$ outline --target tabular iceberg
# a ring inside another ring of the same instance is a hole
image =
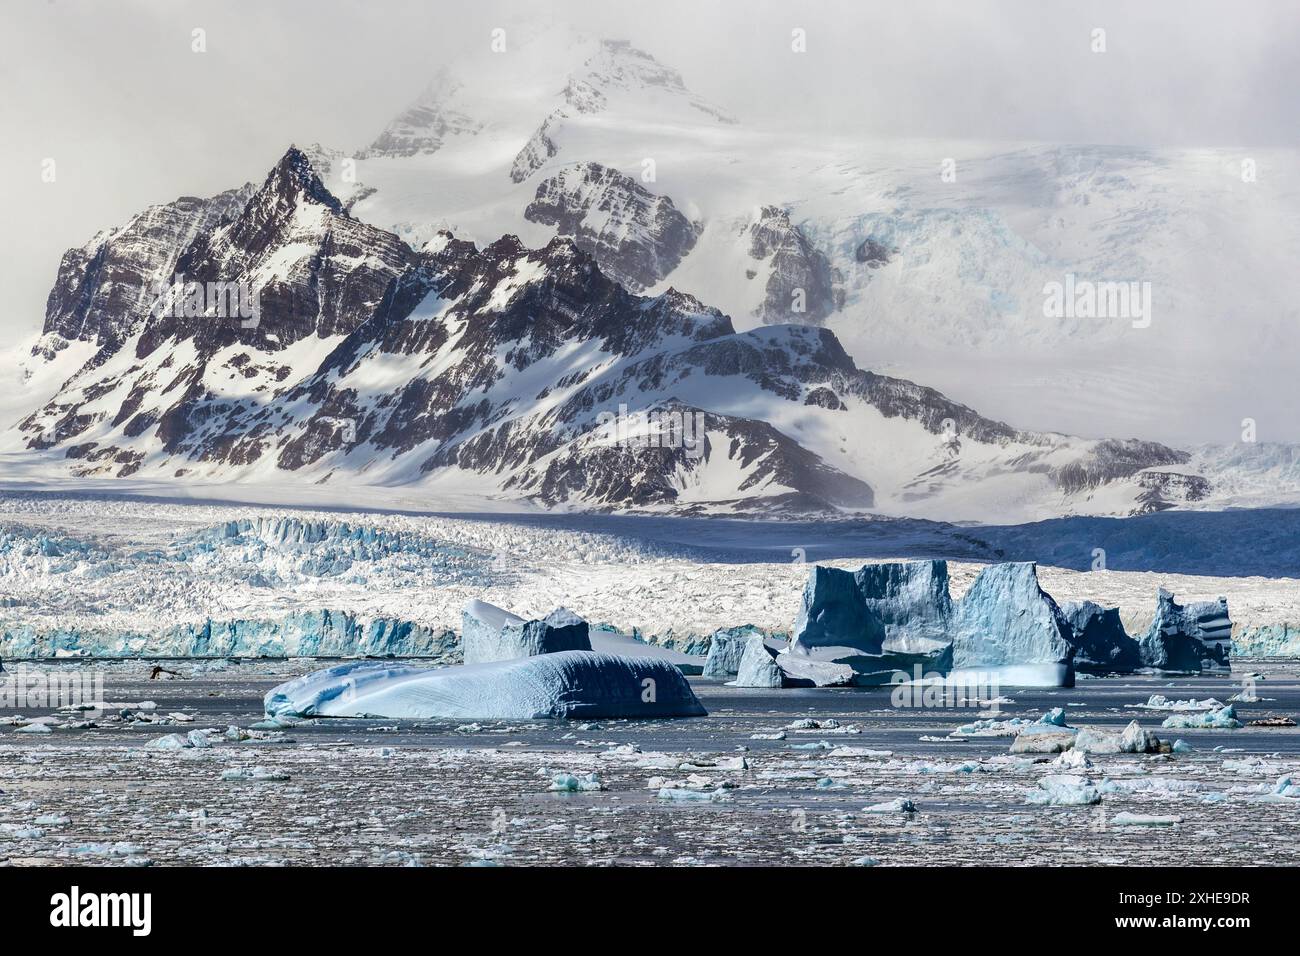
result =
[[[587,622],[565,608],[558,608],[542,620],[526,620],[503,609],[482,601],[472,600],[466,604],[462,616],[462,645],[465,664],[477,664],[572,650],[592,650]]]
[[[271,689],[263,703],[269,717],[378,717],[400,719],[658,718],[707,716],[680,670],[666,661],[650,658],[621,657],[586,651],[562,651],[511,660],[437,668],[367,662],[354,662],[311,673]]]

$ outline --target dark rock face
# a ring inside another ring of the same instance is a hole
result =
[[[1075,646],[1074,662],[1076,670],[1092,673],[1130,672],[1143,665],[1138,642],[1126,633],[1118,608],[1106,608],[1090,601],[1064,603],[1060,610],[1070,626],[1072,634],[1071,643]]]
[[[554,139],[554,134],[561,125],[566,115],[562,110],[556,110],[537,128],[513,161],[510,177],[513,182],[522,183],[559,152],[559,148]]]
[[[1131,514],[1147,514],[1176,507],[1178,503],[1200,501],[1208,495],[1210,488],[1209,482],[1203,476],[1161,471],[1143,471],[1136,477],[1143,491],[1138,497],[1139,505]]]
[[[792,223],[787,210],[774,206],[765,206],[760,211],[758,219],[748,226],[751,258],[768,262],[769,271],[764,300],[758,311],[759,317],[768,324],[798,323],[819,324],[844,305],[844,293],[840,285],[842,278],[824,253],[817,249],[798,226]]]
[[[571,236],[578,247],[593,256],[606,274],[635,291],[655,284],[671,272],[694,245],[701,229],[678,211],[669,197],[653,194],[630,177],[597,163],[581,163],[567,167],[539,184],[536,195],[523,214],[529,221],[555,226],[561,236]]]
[[[1226,599],[1182,605],[1178,604],[1171,593],[1162,588],[1158,591],[1156,614],[1147,632],[1140,640],[1142,665],[1165,671],[1198,673],[1230,668],[1232,624],[1229,615]]]
[[[892,254],[896,253],[897,249],[892,249],[873,237],[868,237],[855,249],[855,258],[857,262],[865,264],[868,268],[875,269],[888,263]]]
[[[67,340],[88,341],[110,349],[119,346],[149,313],[156,283],[172,284],[179,257],[192,240],[235,216],[254,191],[250,185],[206,199],[185,196],[171,203],[150,207],[120,228],[102,232],[83,247],[66,252],[61,262],[56,282],[48,298],[44,330]]]
[[[1153,466],[1186,463],[1190,458],[1189,453],[1172,449],[1155,442],[1136,440],[1107,439],[1098,443],[1086,458],[1059,469],[1054,476],[1061,488],[1068,493],[1096,487],[1119,478],[1128,477]]]

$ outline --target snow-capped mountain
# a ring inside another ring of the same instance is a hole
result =
[[[54,456],[79,476],[272,479],[476,490],[558,506],[716,511],[863,509],[1050,514],[1063,510],[1130,511],[1164,507],[1198,486],[1159,477],[1188,456],[1155,443],[1081,440],[1015,430],[920,386],[858,369],[829,329],[786,324],[737,332],[728,316],[675,289],[644,297],[624,289],[568,238],[534,249],[507,235],[482,248],[444,232],[415,250],[395,235],[356,220],[323,183],[309,154],[292,147],[258,188],[188,204],[198,222],[193,232],[176,229],[167,217],[114,253],[144,277],[172,268],[192,282],[240,282],[261,291],[258,321],[161,309],[141,298],[118,310],[74,310],[61,289],[81,289],[79,302],[100,302],[117,288],[117,270],[101,278],[83,265],[104,240],[65,258],[43,341],[55,361],[71,342],[91,343],[96,350],[49,401],[22,421],[9,440]],[[246,194],[242,209],[229,215],[230,196]]]
[[[1297,284],[1287,256],[1300,242],[1298,158],[1294,151],[950,142],[872,142],[763,126],[761,117],[739,121],[690,90],[689,80],[632,45],[599,41],[559,27],[520,41],[488,63],[452,64],[419,100],[355,157],[355,169],[324,174],[326,184],[363,221],[397,233],[417,247],[443,228],[483,246],[508,233],[535,247],[568,234],[612,275],[654,294],[674,287],[724,310],[740,330],[784,321],[831,327],[858,364],[929,383],[987,413],[1033,427],[1094,435],[1142,435],[1176,442],[1237,441],[1243,417],[1286,421],[1300,414],[1300,402],[1283,386],[1286,352],[1295,348]],[[1069,276],[1086,283],[1149,282],[1151,315],[1047,314],[1045,289]],[[647,206],[672,208],[690,225],[657,236]],[[1230,382],[1247,379],[1260,384],[1252,400],[1234,400]],[[627,260],[654,261],[654,267],[626,271]]]
[[[930,388],[863,368],[914,367],[997,400],[999,383],[1022,383],[1015,409],[1041,419],[1044,406],[1077,421],[1070,388],[1125,379],[1122,392],[1093,394],[1082,415],[1105,405],[1137,406],[1142,382],[1175,394],[1171,376],[1197,374],[1176,337],[1083,317],[1046,322],[1029,294],[1068,265],[1097,277],[1150,273],[1185,283],[1193,267],[1160,255],[1146,224],[1187,242],[1191,221],[1166,183],[1192,167],[1211,177],[1213,162],[1102,149],[1030,148],[959,160],[956,184],[922,172],[934,144],[892,151],[889,165],[838,144],[791,144],[741,124],[688,89],[681,76],[634,46],[551,30],[493,60],[493,80],[467,80],[448,68],[366,148],[354,154],[317,145],[290,149],[262,184],[158,206],[66,253],[27,372],[24,414],[2,442],[74,475],[391,485],[522,499],[553,507],[742,511],[843,508],[949,519],[1025,520],[1070,513],[1131,514],[1177,506],[1206,507],[1258,493],[1267,464],[1250,450],[1183,452],[1154,441],[1079,438],[1008,426]],[[149,292],[174,276],[259,290],[260,315],[246,322],[180,308],[183,292]],[[1026,400],[1025,368],[1060,386]],[[1195,331],[1198,314],[1179,299],[1180,321]],[[1161,361],[1129,376],[1151,346]],[[1261,307],[1277,290],[1260,285],[1251,291]],[[693,442],[652,439],[666,427]],[[1083,360],[1094,346],[1107,356],[1101,366]]]

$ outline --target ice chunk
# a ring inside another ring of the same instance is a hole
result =
[[[592,649],[587,622],[567,609],[558,608],[542,620],[525,620],[503,609],[482,601],[472,600],[466,604],[462,614],[462,641],[465,664],[475,664],[506,660],[564,651]]]
[[[752,636],[747,639],[736,678],[731,684],[738,687],[777,688],[785,686],[784,674],[775,661],[776,653],[769,647],[762,637]]]
[[[559,772],[552,775],[549,790],[559,792],[585,792],[600,791],[604,789],[599,777],[596,773],[587,774],[582,777],[566,772]]]
[[[274,688],[264,699],[268,717],[336,716],[345,717],[367,716],[408,719],[648,718],[702,716],[707,715],[680,670],[662,659],[621,657],[587,651],[564,651],[513,660],[439,668],[357,661],[312,673]]]
[[[1120,732],[1112,732],[1097,728],[1086,727],[1079,730],[1075,742],[1075,749],[1088,753],[1099,754],[1122,753],[1158,753],[1161,749],[1160,740],[1154,735],[1140,727],[1136,721],[1132,721]]]
[[[1226,598],[1221,597],[1216,601],[1179,605],[1169,591],[1162,588],[1158,590],[1156,614],[1149,629],[1140,642],[1142,665],[1164,671],[1184,673],[1199,673],[1206,670],[1226,670],[1230,668],[1232,622],[1229,617]]]
[[[1062,806],[1083,806],[1101,803],[1101,795],[1094,783],[1086,777],[1066,774],[1046,775],[1038,781],[1038,789],[1027,793],[1026,802],[1034,804]]]
[[[1217,710],[1201,713],[1177,713],[1170,716],[1162,723],[1162,727],[1173,729],[1235,729],[1244,726],[1237,718],[1234,706],[1230,704]]]
[[[1072,748],[1078,730],[1047,724],[1034,723],[1027,726],[1016,736],[1009,753],[1041,753],[1046,754],[1057,753]]]
[[[862,812],[874,814],[916,813],[916,805],[909,799],[900,797],[892,800],[864,807]]]
[[[1178,816],[1165,816],[1138,814],[1127,812],[1120,812],[1109,819],[1109,824],[1116,826],[1136,826],[1157,827],[1174,826],[1183,822],[1183,818]]]
[[[1214,698],[1177,700],[1158,695],[1151,695],[1144,704],[1128,705],[1138,709],[1173,711],[1206,711],[1222,708],[1224,703]]]

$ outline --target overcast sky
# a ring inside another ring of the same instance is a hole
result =
[[[491,28],[554,19],[599,35],[630,39],[682,72],[689,86],[750,122],[860,131],[874,137],[930,137],[1156,145],[1295,146],[1300,127],[1300,7],[1294,0],[1238,2],[1108,2],[933,0],[807,0],[803,3],[682,0],[511,2],[484,0],[286,0],[203,2],[180,0],[1,0],[0,16],[0,180],[6,216],[0,234],[0,330],[21,334],[38,329],[61,252],[148,205],[186,194],[207,195],[262,176],[288,143],[317,141],[349,150],[367,142],[420,90],[441,64],[480,51],[486,58]],[[789,56],[791,28],[807,30],[808,55]],[[1106,29],[1106,56],[1090,53],[1091,31]],[[207,53],[191,52],[191,30],[207,30]],[[58,181],[41,183],[41,162],[56,158]]]

